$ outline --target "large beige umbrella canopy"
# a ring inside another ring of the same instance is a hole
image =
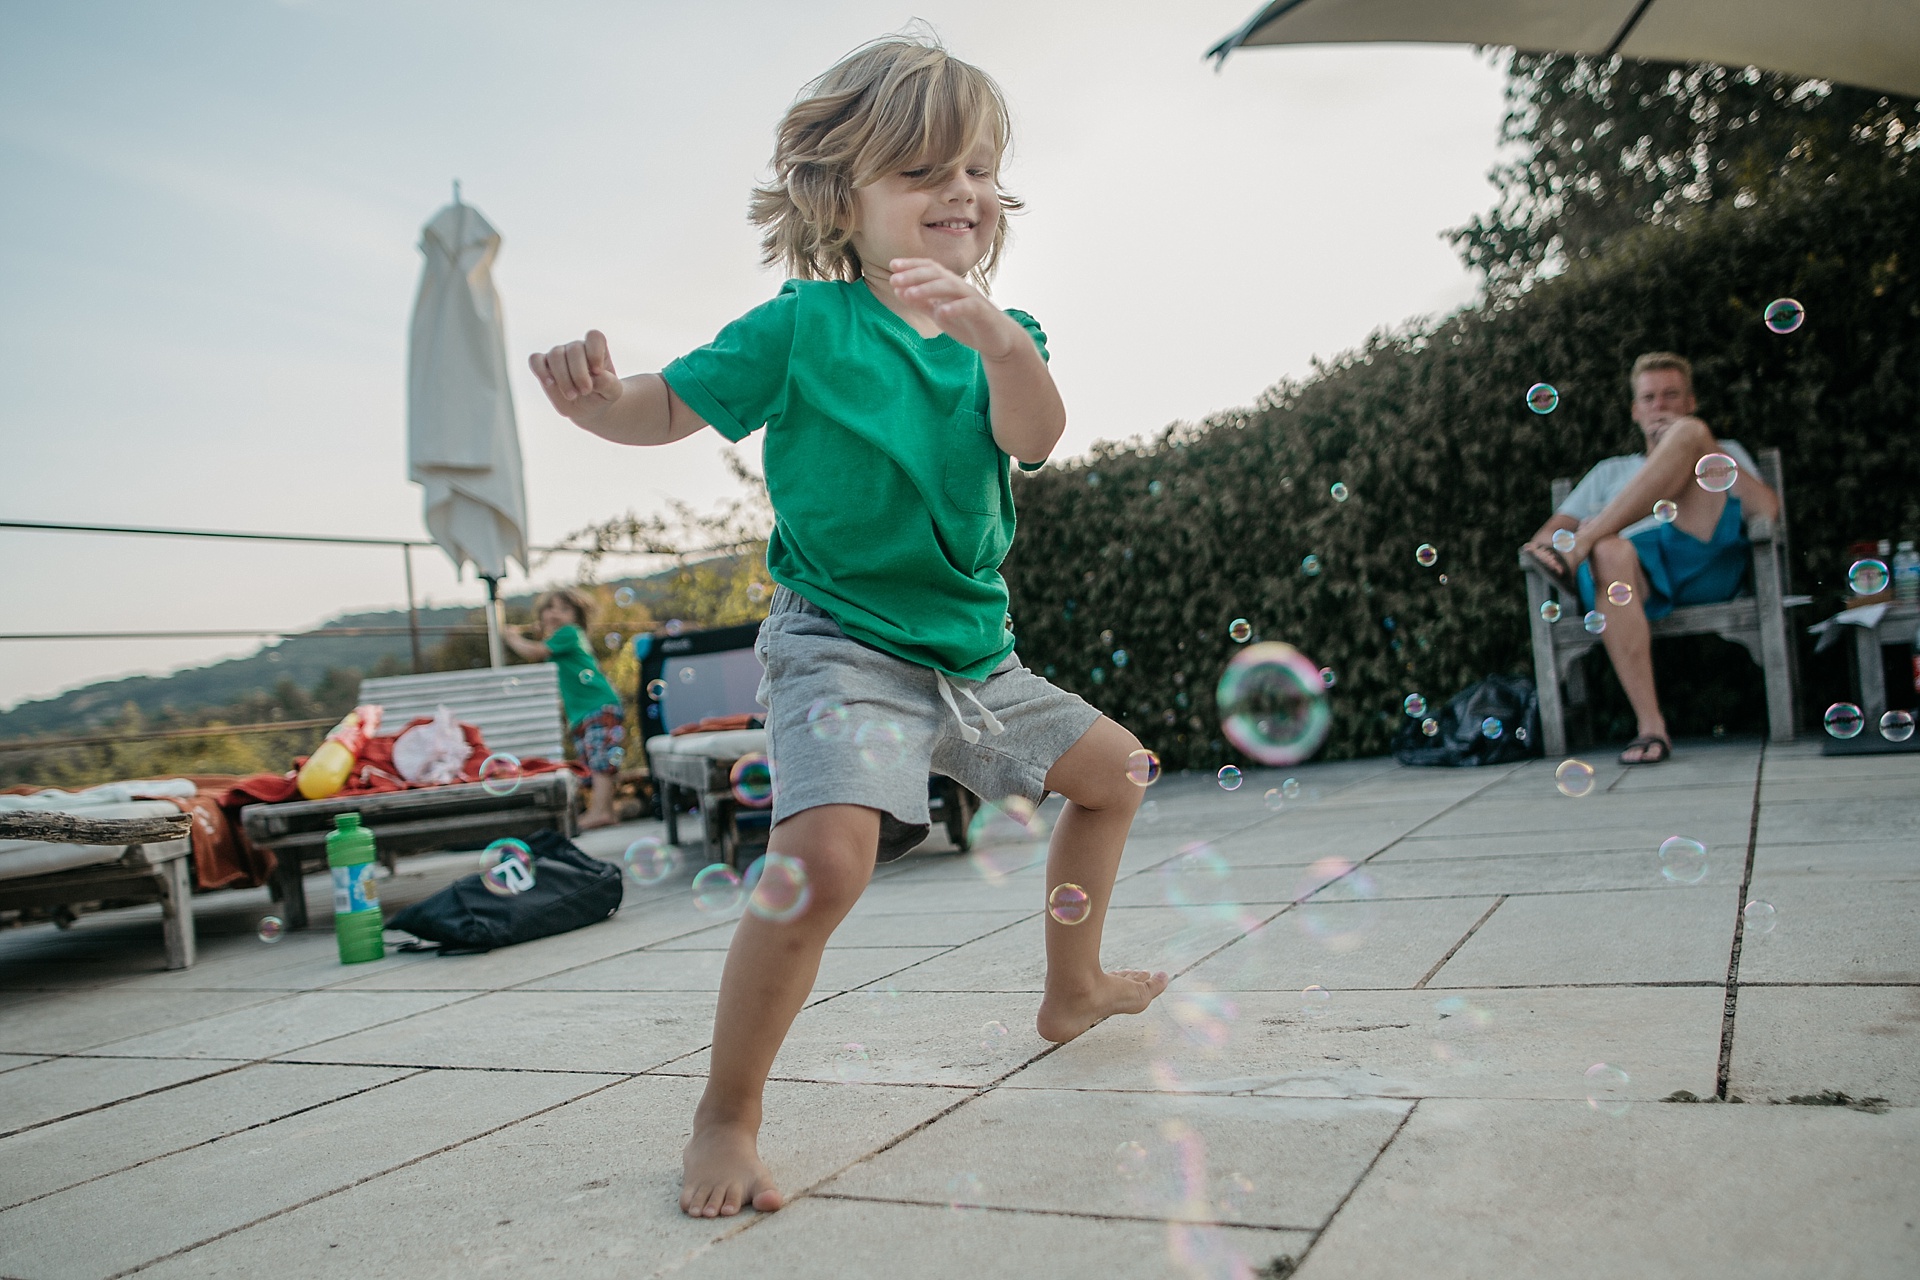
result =
[[[412,321],[409,360],[409,478],[423,486],[428,533],[461,571],[469,562],[488,587],[487,625],[492,666],[505,665],[498,630],[498,586],[510,558],[527,567],[526,514],[521,455],[507,369],[500,300],[490,276],[502,237],[475,208],[462,203],[456,182],[453,202],[436,213],[423,229],[420,247],[425,259]]]
[[[1920,97],[1920,4],[1912,0],[1272,0],[1239,30],[1213,47],[1208,55],[1223,60],[1233,49],[1255,45],[1383,42],[1502,45],[1530,51],[1753,67],[1877,90],[1903,97]]]

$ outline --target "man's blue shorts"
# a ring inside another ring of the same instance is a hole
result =
[[[1737,596],[1746,580],[1750,565],[1750,545],[1744,535],[1741,502],[1730,496],[1711,538],[1704,541],[1667,523],[1631,537],[1648,584],[1643,608],[1650,621],[1662,618],[1678,606],[1724,602]],[[1583,562],[1576,573],[1584,608],[1594,609],[1596,592],[1589,562]]]

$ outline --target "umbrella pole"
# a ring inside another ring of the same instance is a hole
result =
[[[487,599],[486,617],[490,663],[493,668],[500,668],[505,666],[500,630],[501,625],[497,578],[487,576],[485,580],[487,587]]]

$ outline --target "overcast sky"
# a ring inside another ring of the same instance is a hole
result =
[[[1502,76],[1465,49],[1370,47],[1245,50],[1217,74],[1202,52],[1248,17],[1258,0],[871,0],[513,3],[496,0],[183,0],[0,5],[0,518],[421,537],[420,497],[404,472],[404,369],[420,227],[448,198],[452,178],[504,236],[494,278],[503,296],[535,541],[676,495],[711,505],[731,490],[712,432],[660,451],[621,450],[580,433],[547,410],[523,354],[602,327],[623,373],[657,369],[778,289],[744,214],[749,188],[764,175],[774,124],[799,87],[856,44],[920,20],[1006,90],[1016,131],[1006,182],[1026,199],[994,295],[1041,320],[1071,419],[1057,457],[1237,405],[1386,325],[1469,301],[1474,284],[1438,233],[1489,204]],[[340,611],[404,601],[398,553],[0,532],[0,632],[311,625]],[[168,669],[254,648],[252,642],[0,642],[0,707],[111,675]],[[421,594],[437,601],[480,598],[437,552],[417,556]]]

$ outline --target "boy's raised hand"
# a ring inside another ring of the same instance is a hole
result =
[[[589,330],[582,341],[568,343],[529,357],[529,365],[556,411],[573,420],[593,416],[621,397],[624,387],[614,368],[606,339],[599,330]]]
[[[1017,350],[1017,343],[1027,339],[1023,329],[997,308],[968,281],[930,258],[903,258],[890,261],[890,284],[902,300],[928,314],[942,331],[989,359],[1001,359]]]

